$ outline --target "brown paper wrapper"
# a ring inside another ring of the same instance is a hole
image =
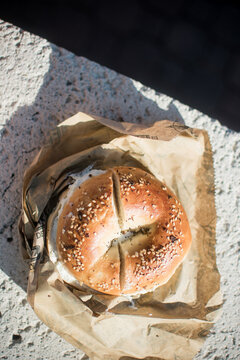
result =
[[[166,120],[157,122],[150,126],[146,126],[122,122],[120,123],[82,113],[78,113],[62,123],[51,133],[49,144],[42,149],[25,174],[23,188],[23,209],[19,224],[23,257],[30,262],[28,289],[28,300],[39,318],[54,331],[76,347],[81,349],[92,359],[174,359],[191,360],[200,349],[205,337],[219,315],[222,302],[220,291],[220,277],[216,266],[215,241],[216,214],[214,200],[214,172],[210,141],[206,131],[189,128],[180,124]],[[108,167],[118,165],[126,165],[143,167],[169,186],[182,203],[188,216],[193,238],[191,249],[184,261],[166,284],[148,293],[132,297],[104,295],[85,288],[76,289],[63,282],[53,263],[49,260],[45,245],[45,235],[49,210],[60,194],[68,185],[71,180],[68,174],[85,168],[92,163],[96,167]]]

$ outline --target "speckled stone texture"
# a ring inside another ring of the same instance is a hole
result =
[[[188,126],[202,128],[208,131],[213,149],[215,170],[217,219],[217,262],[221,276],[221,283],[224,299],[223,314],[212,330],[201,351],[194,358],[200,360],[239,359],[240,349],[240,304],[239,248],[240,231],[239,227],[240,213],[240,134],[223,127],[219,122],[165,95],[156,92],[135,81],[88,60],[57,47],[42,39],[21,30],[0,20],[0,93],[1,97],[0,106],[0,193],[1,199],[0,214],[1,218],[0,227],[0,330],[1,334],[0,359],[32,359],[36,360],[79,359],[83,356],[82,352],[72,347],[40,322],[26,301],[26,287],[28,270],[19,253],[17,223],[20,212],[22,179],[24,172],[42,145],[47,142],[49,130],[55,127],[58,123],[79,111],[88,112],[110,118],[114,120],[147,123],[166,118],[183,122]]]

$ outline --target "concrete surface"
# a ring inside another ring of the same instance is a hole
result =
[[[82,354],[43,325],[35,315],[26,300],[26,285],[28,271],[19,254],[17,225],[21,204],[21,189],[23,173],[43,144],[47,141],[49,130],[54,128],[56,124],[79,111],[89,112],[118,120],[149,122],[165,118],[184,122],[188,126],[203,128],[209,132],[213,149],[216,181],[216,203],[218,216],[217,227],[217,262],[221,276],[221,282],[224,298],[223,315],[212,330],[202,349],[195,359],[215,360],[240,358],[240,336],[239,332],[240,318],[239,310],[240,296],[239,258],[240,232],[239,228],[240,208],[240,134],[221,126],[219,122],[164,95],[156,92],[133,80],[51,44],[45,40],[21,30],[0,20],[0,67],[1,71],[0,82],[0,138],[0,193],[1,199],[0,214],[1,218],[0,229],[0,329],[1,333],[0,346],[0,359],[33,359],[37,360],[80,359]]]
[[[174,0],[162,1],[151,0],[91,1],[87,0],[55,1],[38,1],[24,0],[25,8],[20,1],[15,4],[6,1],[1,4],[1,17],[5,20],[25,29],[73,52],[77,55],[84,56],[132,78],[137,79],[148,86],[171,96],[216,118],[224,125],[236,131],[240,131],[239,107],[240,91],[240,58],[239,54],[240,44],[240,2],[225,0]]]

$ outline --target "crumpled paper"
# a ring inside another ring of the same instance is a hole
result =
[[[216,266],[215,243],[216,214],[214,200],[214,174],[211,147],[207,133],[203,130],[189,128],[179,123],[163,120],[147,126],[122,122],[118,123],[110,120],[82,113],[78,113],[62,123],[51,133],[49,144],[43,147],[25,174],[23,186],[22,212],[19,224],[22,253],[25,260],[29,262],[28,300],[38,317],[50,328],[76,347],[81,349],[92,359],[120,360],[135,359],[192,359],[200,349],[205,337],[219,316],[222,303],[220,288],[220,277]],[[63,282],[54,265],[49,259],[46,249],[46,231],[48,215],[52,212],[59,196],[68,186],[71,180],[69,173],[84,170],[89,164],[103,168],[119,165],[142,167],[164,182],[177,195],[187,214],[191,229],[193,241],[188,255],[168,282],[151,292],[136,296],[114,296],[97,293],[83,287],[75,288]]]

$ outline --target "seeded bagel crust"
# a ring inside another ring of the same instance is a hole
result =
[[[191,232],[185,211],[177,198],[164,184],[148,173],[141,169],[121,166],[108,169],[97,175],[90,171],[83,182],[71,189],[71,185],[63,203],[59,203],[55,216],[50,216],[48,221],[47,242],[50,258],[54,262],[60,263],[67,270],[61,274],[64,281],[69,282],[65,277],[66,272],[80,283],[100,292],[113,295],[128,294],[135,294],[139,292],[148,291],[167,282],[186,255],[191,245]]]

